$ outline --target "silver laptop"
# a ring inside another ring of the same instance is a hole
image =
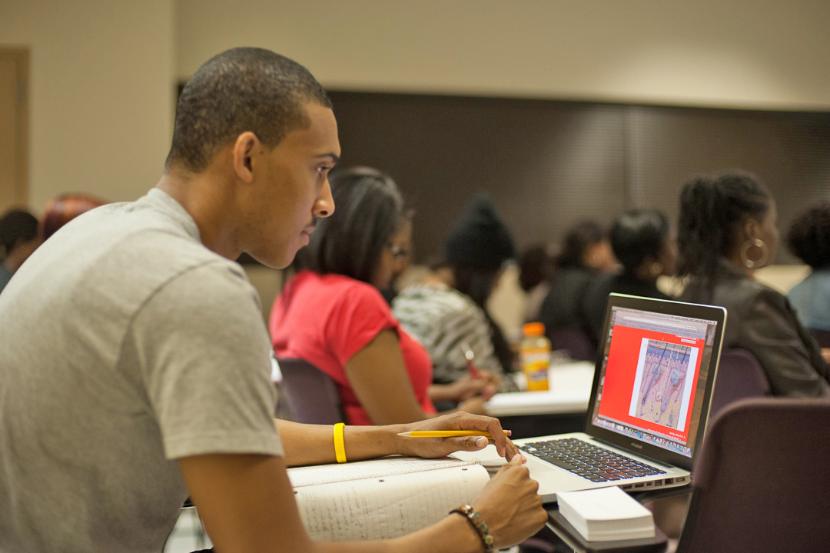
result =
[[[693,458],[703,440],[721,350],[727,310],[718,307],[611,294],[608,303],[600,358],[597,363],[584,433],[570,433],[514,440],[527,457],[531,477],[539,482],[543,502],[554,502],[558,492],[614,486],[635,490],[686,485],[690,481]],[[556,386],[554,368],[551,386]]]

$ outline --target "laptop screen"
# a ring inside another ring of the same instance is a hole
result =
[[[593,426],[690,458],[697,440],[703,408],[709,408],[706,399],[707,382],[713,369],[712,356],[720,346],[716,342],[718,321],[619,306],[611,302],[603,356],[597,369],[601,371],[596,385],[591,420]]]

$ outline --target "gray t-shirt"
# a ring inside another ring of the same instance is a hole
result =
[[[47,240],[23,266],[0,296],[0,552],[93,552],[158,553],[174,525],[178,510],[187,494],[176,459],[206,453],[246,453],[282,455],[282,446],[272,420],[275,398],[269,377],[271,348],[255,292],[240,267],[203,247],[195,222],[177,202],[157,188],[136,202],[107,205],[80,216]]]

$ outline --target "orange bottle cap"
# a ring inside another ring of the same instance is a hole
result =
[[[545,327],[543,323],[539,322],[531,322],[523,325],[523,331],[524,335],[529,336],[543,336],[545,332]]]

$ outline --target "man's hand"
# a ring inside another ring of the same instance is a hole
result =
[[[421,430],[476,430],[489,432],[493,442],[499,454],[509,460],[518,453],[517,449],[505,435],[498,419],[489,416],[475,415],[460,411],[446,415],[403,425],[396,425],[395,430],[402,432]],[[440,438],[436,439],[420,438],[411,438],[396,436],[397,452],[403,455],[430,458],[442,457],[459,450],[472,451],[484,448],[489,442],[486,436],[476,436],[460,438]]]
[[[494,539],[496,547],[505,547],[521,541],[540,529],[547,520],[547,513],[542,506],[541,498],[538,494],[538,483],[529,478],[529,472],[520,455],[516,456],[494,476],[472,504],[487,524]]]

